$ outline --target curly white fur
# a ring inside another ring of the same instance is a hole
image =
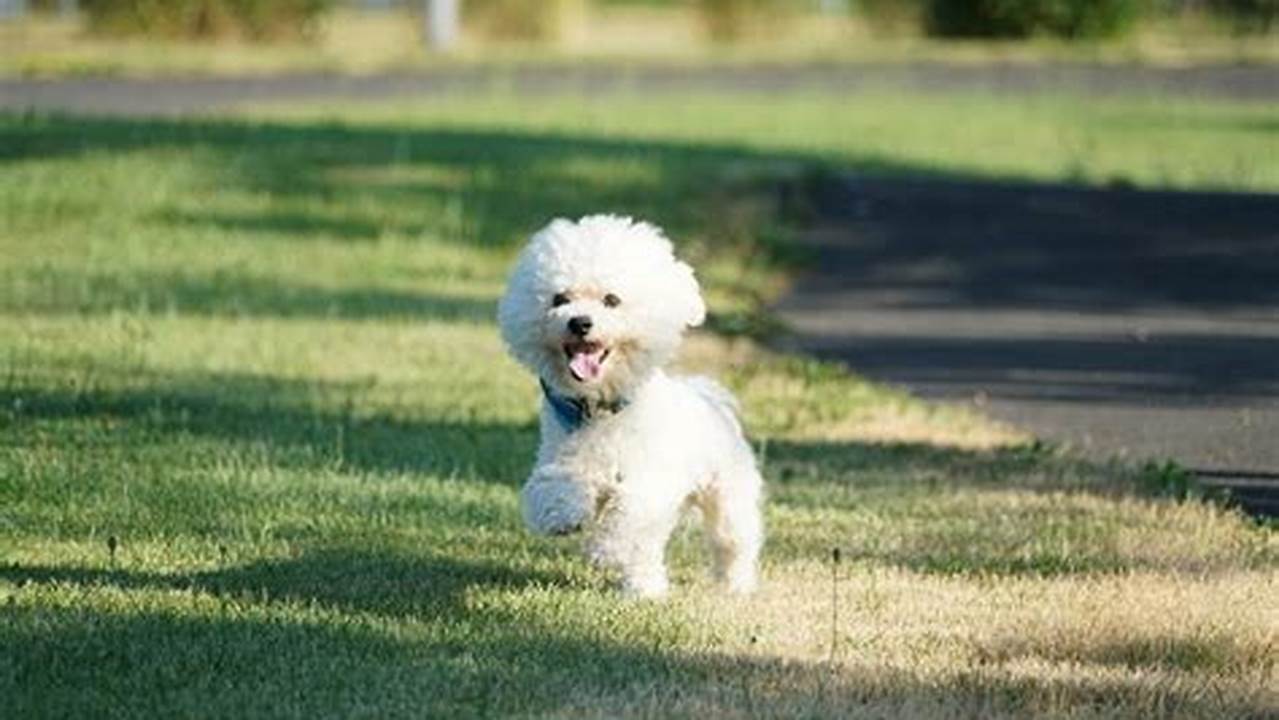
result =
[[[676,354],[684,329],[703,323],[706,310],[692,268],[676,259],[670,242],[657,227],[622,217],[596,215],[574,222],[558,219],[534,235],[518,261],[498,311],[502,334],[513,356],[539,376],[546,390],[540,415],[541,439],[535,466],[521,494],[525,523],[537,534],[560,534],[587,529],[589,556],[600,564],[621,569],[624,592],[639,596],[661,596],[668,590],[664,548],[684,509],[691,504],[701,510],[717,576],[734,592],[748,592],[756,586],[758,557],[764,534],[761,513],[762,481],[736,415],[736,404],[729,392],[708,378],[671,376],[661,370]],[[566,422],[563,407],[578,408],[586,416],[577,424]]]

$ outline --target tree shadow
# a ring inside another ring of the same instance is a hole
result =
[[[1206,400],[1262,404],[1279,396],[1279,337],[1217,332],[1204,334],[1159,333],[1145,339],[1106,334],[1065,337],[956,337],[896,334],[856,339],[843,353],[850,364],[870,377],[888,379],[932,398],[966,401],[979,394],[1002,400],[1114,405],[1149,404],[1156,402],[1169,407],[1202,405]]]
[[[821,211],[825,217],[846,221],[846,232],[831,235],[825,258],[853,274],[844,279],[871,307],[921,309],[959,305],[991,309],[1029,307],[1071,311],[1121,311],[1134,308],[1205,309],[1266,312],[1279,304],[1279,290],[1272,281],[1279,269],[1279,200],[1268,194],[1085,188],[1066,185],[1004,181],[920,180],[862,177],[829,191]]]
[[[1112,463],[1097,463],[1035,446],[976,451],[908,443],[891,444],[770,439],[764,456],[771,506],[790,517],[787,531],[774,534],[769,556],[784,560],[823,557],[831,547],[842,546],[849,557],[934,574],[1055,575],[1147,569],[1201,569],[1265,561],[1264,553],[1242,548],[1187,555],[1125,552],[1120,541],[1136,511],[1132,500],[1179,503],[1184,489],[1169,487],[1160,474]],[[152,375],[141,379],[142,389],[8,388],[0,392],[0,407],[9,408],[5,431],[20,440],[46,420],[73,420],[87,428],[112,427],[112,443],[156,445],[159,438],[186,444],[191,437],[214,439],[221,452],[263,459],[272,467],[465,480],[514,488],[525,478],[536,447],[537,431],[532,421],[522,424],[437,417],[405,418],[385,413],[355,412],[351,401],[363,390],[358,384],[291,381],[243,375],[210,373],[190,375]],[[419,513],[438,522],[506,523],[505,511],[490,505],[422,498],[394,511]],[[217,492],[232,506],[256,502],[254,494],[161,484],[154,501],[172,505],[183,492],[191,496],[187,504],[201,505]],[[172,511],[168,524],[204,535],[225,531],[221,516]],[[1163,512],[1152,506],[1148,521],[1180,533]],[[135,483],[133,496],[149,503],[145,483]]]
[[[273,614],[234,598],[193,596],[193,613],[135,608],[126,612],[63,607],[10,607],[0,625],[0,682],[6,709],[22,717],[59,716],[127,717],[148,716],[221,717],[289,714],[317,717],[375,714],[379,716],[581,716],[585,715],[831,717],[967,716],[1061,714],[1084,708],[1126,715],[1171,707],[1193,717],[1266,717],[1271,706],[1263,690],[1226,686],[1205,693],[1201,683],[1138,672],[1088,672],[1090,665],[1060,663],[1072,672],[1012,672],[993,657],[979,668],[929,674],[926,670],[856,661],[837,665],[769,656],[670,651],[610,632],[587,632],[569,623],[551,626],[489,606],[455,607],[397,633],[358,616],[345,622]],[[35,571],[27,582],[81,582],[76,578]],[[104,590],[90,577],[77,591],[86,598]],[[24,571],[8,568],[0,577],[21,579]],[[277,586],[251,588],[269,595]],[[1056,662],[1051,652],[1040,660]]]
[[[768,463],[779,486],[811,484],[832,479],[845,481],[860,491],[897,493],[906,490],[976,489],[1010,487],[1009,479],[1015,479],[1017,489],[1029,492],[1050,493],[1081,491],[1120,495],[1143,492],[1136,480],[1137,473],[1121,464],[1097,462],[1071,456],[1046,446],[1031,444],[976,450],[950,447],[921,442],[809,441],[770,439],[767,446]]]
[[[0,663],[8,669],[0,678],[6,708],[24,717],[51,714],[130,716],[159,713],[198,716],[286,711],[317,716],[388,711],[416,716],[427,710],[472,713],[487,707],[538,709],[556,703],[557,691],[627,683],[634,672],[650,676],[668,660],[659,654],[580,634],[573,625],[557,630],[541,626],[537,618],[466,601],[469,593],[513,592],[569,583],[561,576],[521,568],[517,562],[473,561],[437,555],[381,552],[364,547],[313,551],[292,558],[188,574],[15,565],[0,566],[0,579],[19,588],[72,587],[83,602],[118,590],[156,593],[179,600],[148,610],[147,601],[127,612],[76,607],[10,607],[0,625]],[[409,623],[393,633],[387,619]]]
[[[237,446],[264,448],[277,467],[342,468],[358,472],[411,473],[513,485],[523,480],[534,453],[537,430],[532,422],[525,425],[440,418],[405,419],[385,412],[355,415],[353,402],[364,388],[358,383],[300,381],[233,373],[152,374],[142,388],[117,389],[93,388],[6,387],[0,390],[0,407],[9,408],[10,430],[21,429],[23,424],[42,419],[124,421],[146,437],[165,435],[172,437],[205,436]]]
[[[221,211],[200,212],[172,210],[156,214],[156,220],[178,227],[211,227],[233,234],[257,234],[289,238],[333,238],[353,242],[372,242],[390,229],[409,235],[420,234],[421,227],[397,227],[373,219],[349,217],[333,218],[320,217],[313,213],[272,211],[256,214]]]
[[[166,209],[148,220],[161,226],[200,227],[275,238],[365,241],[388,231],[412,237],[429,237],[474,248],[510,249],[551,216],[616,211],[650,218],[669,228],[677,241],[704,225],[705,203],[689,202],[690,191],[724,185],[731,175],[757,190],[776,182],[777,167],[835,169],[838,173],[799,174],[782,203],[839,223],[845,232],[819,249],[815,272],[798,288],[801,296],[839,288],[837,311],[1049,310],[1064,313],[1220,311],[1271,318],[1279,298],[1273,278],[1279,275],[1279,203],[1267,195],[1101,189],[972,177],[874,154],[833,159],[814,152],[764,151],[741,144],[612,139],[584,134],[332,123],[146,120],[10,115],[0,125],[0,161],[175,148],[216,157],[217,184],[271,198],[271,207],[261,211],[217,207],[217,199]],[[684,248],[695,256],[731,251],[791,257],[779,239],[730,237],[728,232],[705,239],[711,247]],[[949,359],[896,350],[887,338],[875,338],[898,367],[940,368]],[[1179,355],[1180,345],[1157,335],[1167,355]],[[318,203],[340,199],[350,205],[338,213]],[[1214,367],[1197,362],[1192,369],[1197,378],[1213,373]],[[1005,363],[989,369],[988,377],[1010,370]],[[877,362],[867,342],[867,362]],[[857,173],[850,184],[839,173]],[[1113,372],[1133,370],[1127,362]]]
[[[28,274],[24,282],[28,289],[15,296],[0,295],[0,309],[33,314],[97,314],[118,310],[217,316],[338,318],[343,319],[406,319],[480,323],[491,323],[496,313],[496,299],[451,296],[429,291],[405,291],[372,287],[325,287],[248,275],[241,272],[189,273],[139,271],[111,274],[80,273],[47,269]]]
[[[572,588],[574,584],[568,576],[523,568],[514,558],[479,560],[434,554],[385,550],[363,547],[324,547],[300,550],[297,557],[263,560],[240,566],[233,565],[217,570],[172,574],[130,570],[56,566],[0,565],[0,579],[15,584],[65,584],[133,590],[198,593],[229,600],[310,605],[352,613],[370,613],[382,616],[426,621],[465,614],[465,593],[474,589],[502,591],[545,586]]]
[[[320,242],[368,243],[389,236],[424,244],[423,255],[414,261],[430,265],[432,248],[444,243],[491,255],[493,267],[551,217],[613,212],[646,218],[666,227],[694,263],[713,254],[738,253],[757,260],[781,252],[778,239],[766,233],[708,230],[704,215],[736,192],[710,193],[733,174],[732,190],[768,196],[772,191],[761,167],[818,162],[814,156],[764,152],[741,145],[666,141],[631,141],[571,134],[375,125],[276,122],[144,120],[0,114],[0,163],[88,155],[123,156],[136,152],[178,150],[209,169],[200,176],[205,188],[176,194],[157,207],[140,206],[139,228],[164,236],[184,230],[188,241],[208,242],[201,229],[214,230],[218,239],[282,244],[303,269]],[[42,312],[95,312],[105,309],[166,309],[196,313],[367,318],[417,316],[490,321],[492,308],[471,299],[378,288],[323,288],[275,280],[271,271],[219,263],[215,255],[203,254],[199,260],[218,269],[175,273],[166,269],[50,268],[29,263],[14,270],[15,280],[6,302],[15,309]],[[99,209],[92,202],[58,209],[69,221],[82,212],[87,223]],[[887,173],[906,169],[869,156],[858,165]],[[759,326],[748,317],[733,321],[737,332]],[[468,271],[444,268],[454,281],[466,281]]]
[[[787,303],[787,317],[809,324],[798,345],[837,358],[877,379],[899,382],[927,396],[951,399],[987,395],[994,400],[1133,405],[1203,403],[1205,398],[1258,404],[1279,397],[1279,340],[1270,327],[1279,307],[1279,200],[1275,195],[1084,188],[1047,184],[858,177],[829,183],[819,211],[832,225],[813,245],[820,260]]]
[[[172,148],[210,154],[219,160],[217,183],[270,197],[279,207],[259,214],[217,207],[217,197],[197,208],[179,207],[152,216],[153,222],[188,227],[204,225],[237,231],[284,236],[364,240],[388,229],[479,247],[512,247],[551,217],[609,211],[649,218],[670,229],[677,240],[698,222],[705,209],[687,201],[690,189],[707,187],[706,177],[755,165],[775,167],[778,162],[806,163],[823,162],[816,154],[765,152],[741,144],[625,140],[564,133],[325,123],[251,122],[224,120],[111,119],[86,117],[0,114],[0,162]],[[313,205],[299,211],[288,203],[342,198],[378,208],[377,216],[356,213],[337,217],[322,213]],[[882,157],[867,156],[853,161],[865,171],[931,173],[928,169],[895,163]],[[456,218],[456,207],[463,207],[465,218]]]
[[[665,703],[653,703],[654,714],[676,714],[703,707],[761,717],[1029,717],[1101,713],[1119,716],[1157,714],[1154,709],[1173,707],[1188,717],[1266,717],[1270,704],[1265,692],[1260,686],[1222,688],[1221,693],[1206,693],[1185,680],[1143,677],[1138,673],[1095,672],[1094,667],[1074,665],[1071,672],[1052,672],[1049,657],[1037,673],[1020,672],[992,664],[933,673],[917,668],[854,661],[843,665],[780,658],[720,656],[703,659],[693,666],[715,682],[714,692],[692,683],[681,686],[681,693]]]
[[[1065,663],[1091,664],[1134,670],[1144,669],[1192,672],[1229,670],[1264,666],[1271,661],[1265,647],[1236,642],[1235,638],[1221,634],[1205,637],[1181,637],[1165,635],[1103,639],[1060,633],[1045,637],[1010,638],[982,648],[979,655],[984,662],[1006,662],[1019,660],[1036,659]]]

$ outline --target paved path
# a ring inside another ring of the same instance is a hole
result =
[[[1185,68],[1155,68],[1131,65],[1047,64],[971,64],[907,63],[893,64],[806,63],[706,67],[594,65],[452,66],[423,71],[351,76],[312,73],[254,78],[166,78],[144,79],[0,80],[0,110],[40,109],[98,114],[173,115],[210,112],[246,103],[335,99],[362,100],[431,96],[490,88],[505,88],[521,93],[577,92],[594,93],[615,90],[686,92],[768,92],[806,88],[848,90],[902,87],[925,91],[976,90],[1014,95],[1035,91],[1072,91],[1091,95],[1146,94],[1221,97],[1244,101],[1279,101],[1279,72],[1268,66],[1216,66]]]
[[[824,197],[829,223],[809,238],[821,260],[780,305],[782,316],[798,331],[794,342],[804,350],[843,360],[871,377],[902,385],[928,398],[979,405],[995,416],[1095,455],[1175,459],[1210,481],[1268,488],[1271,513],[1279,507],[1279,302],[1279,196],[1092,190],[1052,186],[847,178]]]

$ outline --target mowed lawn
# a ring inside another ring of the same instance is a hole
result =
[[[1218,504],[1176,497],[1177,468],[1089,464],[958,408],[934,408],[833,366],[775,354],[750,338],[770,324],[761,310],[805,261],[787,248],[806,216],[802,189],[815,168],[941,176],[978,183],[1007,178],[1160,188],[1279,191],[1276,107],[1130,98],[857,95],[516,97],[497,92],[400,106],[264,109],[233,119],[143,121],[0,115],[0,717],[912,716],[1275,717],[1279,712],[1279,534]],[[738,392],[770,486],[763,590],[751,598],[727,598],[706,581],[697,530],[680,532],[670,551],[677,588],[669,603],[625,602],[576,553],[577,539],[537,540],[521,529],[516,496],[536,443],[537,384],[506,358],[493,322],[494,304],[520,241],[550,217],[604,210],[634,213],[666,226],[698,268],[712,301],[712,328],[691,340],[684,364],[719,374]]]

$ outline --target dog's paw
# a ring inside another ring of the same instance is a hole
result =
[[[522,511],[526,526],[535,534],[561,536],[579,532],[587,522],[592,499],[583,487],[570,481],[535,476],[526,485],[522,493]]]
[[[635,599],[657,600],[667,597],[669,590],[669,582],[664,571],[635,573],[624,570],[621,586],[621,590],[624,597]]]
[[[534,510],[526,509],[524,513],[525,525],[536,534],[550,536],[566,536],[578,533],[582,530],[583,521],[576,511],[561,508],[544,507]]]
[[[751,570],[731,574],[726,578],[725,587],[730,594],[737,595],[748,595],[753,593],[758,587],[758,578],[756,573],[753,568]]]

